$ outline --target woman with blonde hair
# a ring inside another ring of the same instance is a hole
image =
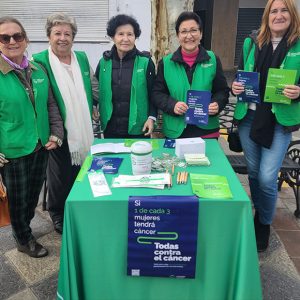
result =
[[[253,103],[237,102],[234,118],[238,124],[239,133],[247,164],[251,197],[254,204],[255,211],[254,224],[258,251],[265,251],[268,247],[271,224],[275,213],[277,197],[277,177],[288,146],[290,142],[292,133],[300,128],[300,91],[299,82],[300,60],[300,27],[299,14],[294,0],[268,0],[263,14],[261,28],[245,39],[243,47],[239,70],[260,72],[259,86],[261,103],[257,104]],[[269,68],[297,70],[296,84],[284,86],[283,94],[292,100],[290,105],[284,104],[263,102]],[[236,96],[244,91],[244,86],[235,80],[232,85],[232,91]]]

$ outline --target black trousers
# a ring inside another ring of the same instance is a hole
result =
[[[71,160],[68,143],[65,139],[61,147],[50,151],[47,169],[47,177],[48,193],[47,208],[51,217],[53,221],[63,221],[64,209],[65,202],[76,178],[78,173],[80,169],[80,166],[75,166],[71,164]]]
[[[6,185],[9,204],[9,209],[13,234],[18,243],[23,245],[29,242],[33,237],[30,223],[34,216],[40,193],[45,178],[48,156],[48,151],[42,148],[41,149],[26,156],[8,160],[10,161],[1,168],[1,173],[3,177],[4,184]]]

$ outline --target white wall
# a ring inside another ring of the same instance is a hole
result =
[[[151,27],[151,0],[109,0],[109,18],[117,14],[121,14],[122,13],[134,16],[139,23],[142,31],[141,37],[137,40],[136,44],[139,50],[143,50],[150,51]],[[86,52],[88,56],[91,65],[94,71],[103,52],[111,48],[113,44],[109,40],[105,43],[76,43],[76,37],[73,48],[75,50],[81,50]],[[31,57],[32,53],[39,52],[49,47],[48,43],[34,42],[28,45],[28,57]]]

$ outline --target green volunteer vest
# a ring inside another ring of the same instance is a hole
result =
[[[131,86],[130,107],[129,116],[128,133],[132,135],[139,135],[143,133],[142,129],[148,117],[149,104],[148,101],[147,79],[146,73],[149,61],[149,58],[141,56],[136,56],[133,69]],[[112,98],[112,59],[106,60],[102,57],[100,61],[99,82],[99,105],[101,124],[103,130],[105,130],[107,124],[111,118],[113,109]]]
[[[194,90],[211,91],[212,87],[212,83],[216,74],[216,57],[212,51],[207,51],[210,57],[211,58],[207,61],[197,65],[193,75],[192,85],[189,82],[185,70],[183,66],[171,60],[172,54],[167,55],[163,58],[164,66],[164,77],[168,87],[171,97],[186,102],[187,91],[191,89]],[[163,131],[166,136],[172,138],[178,138],[182,133],[186,126],[184,119],[184,116],[172,116],[163,112]],[[217,116],[209,116],[209,123],[205,126],[197,126],[204,129],[213,129],[219,127],[219,121]]]
[[[51,84],[52,89],[60,111],[64,123],[66,119],[66,111],[64,102],[58,87],[53,73],[50,65],[49,58],[49,53],[47,49],[41,52],[33,55],[33,60],[43,65],[47,71]],[[93,101],[92,94],[92,89],[90,77],[90,67],[87,56],[84,52],[80,51],[74,51],[79,64],[80,69],[81,73],[87,98],[88,104],[90,111],[91,116],[92,114]]]
[[[290,105],[276,103],[272,103],[272,111],[275,115],[276,119],[278,123],[284,126],[292,126],[300,123],[300,102],[292,100]],[[296,44],[292,47],[291,47],[286,56],[280,67],[280,68],[285,69],[290,69],[298,71],[296,81],[295,83],[298,83],[300,72],[300,41],[298,40]],[[244,42],[243,48],[244,70],[247,71],[254,71],[255,57],[255,51],[256,45],[252,42],[250,38],[246,38]],[[240,120],[244,118],[247,112],[248,108],[248,104],[243,102],[237,102],[236,107],[234,114],[234,119]]]
[[[34,96],[34,108],[27,92],[15,73],[11,71],[5,75],[0,71],[0,152],[5,154],[6,158],[18,158],[29,154],[33,152],[39,139],[44,146],[47,142],[50,134],[48,112],[48,94],[49,84],[48,77],[38,64],[32,63],[38,69],[32,68],[32,81]]]

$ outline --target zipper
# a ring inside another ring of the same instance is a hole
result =
[[[120,65],[118,77],[118,83],[120,86],[121,81],[122,67],[122,59],[120,59]]]

